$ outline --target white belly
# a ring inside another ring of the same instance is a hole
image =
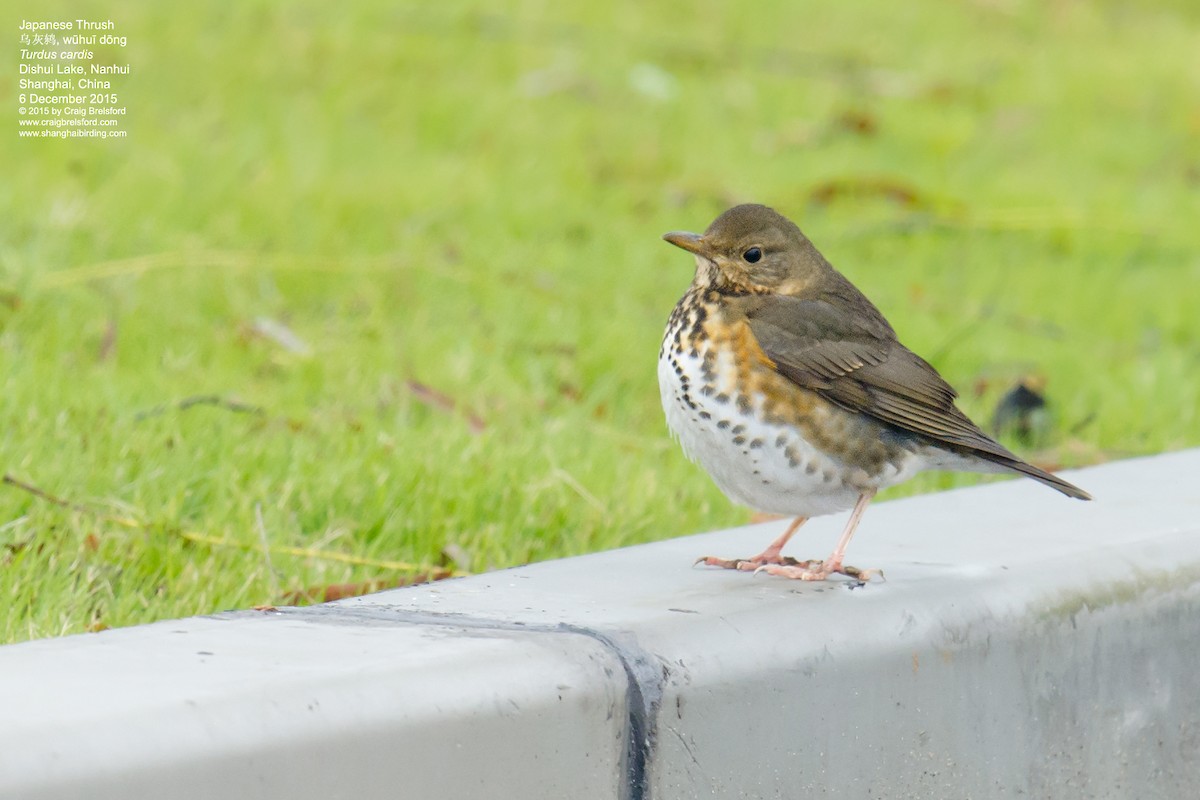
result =
[[[733,501],[767,513],[809,517],[839,512],[851,508],[865,489],[877,489],[907,480],[921,468],[922,459],[911,453],[872,477],[805,442],[795,426],[762,422],[759,414],[742,415],[733,399],[718,400],[719,392],[705,394],[700,389],[704,382],[701,357],[665,351],[658,368],[661,396],[668,425],[688,457],[706,469],[720,489]],[[761,411],[764,397],[753,397],[749,400],[754,411]],[[718,363],[716,373],[727,372]]]

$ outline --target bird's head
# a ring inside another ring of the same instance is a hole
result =
[[[676,231],[665,234],[663,239],[693,254],[697,263],[696,283],[702,287],[737,293],[763,293],[774,292],[792,295],[801,295],[816,288],[834,270],[794,223],[767,206],[745,203],[731,208],[715,219],[703,234]]]

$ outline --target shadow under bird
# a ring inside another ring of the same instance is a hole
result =
[[[1085,491],[1024,461],[992,439],[955,406],[956,392],[931,365],[900,343],[886,317],[847,279],[835,270],[794,223],[767,206],[748,204],[730,208],[700,234],[673,231],[662,238],[695,256],[696,276],[670,316],[659,355],[658,376],[667,422],[688,457],[703,466],[731,500],[763,512],[796,517],[791,526],[761,554],[741,560],[707,556],[696,562],[724,568],[759,571],[801,580],[824,580],[835,572],[866,581],[876,572],[843,565],[844,552],[867,506],[878,490],[903,482],[924,469],[1021,473],[1076,499],[1091,500]],[[801,561],[781,555],[784,545],[808,518],[853,508],[852,514],[831,555],[823,561]]]

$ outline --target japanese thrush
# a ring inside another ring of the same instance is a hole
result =
[[[953,404],[957,393],[930,364],[901,344],[884,315],[824,258],[793,222],[764,205],[738,205],[719,216],[704,233],[670,232],[663,239],[695,255],[696,276],[670,316],[659,355],[659,383],[667,422],[688,457],[702,465],[729,499],[760,511],[796,517],[787,530],[760,555],[743,559],[704,557],[697,562],[719,567],[759,571],[801,580],[823,580],[837,572],[865,581],[875,572],[843,565],[844,552],[869,501],[879,489],[901,483],[924,469],[1022,473],[1076,499],[1091,499],[1083,490],[1020,459],[988,436]],[[807,518],[852,508],[853,512],[831,555],[823,561],[800,561],[780,554],[784,545]]]

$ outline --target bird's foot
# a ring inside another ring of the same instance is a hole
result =
[[[754,573],[763,572],[767,574],[796,580],[811,581],[823,581],[835,574],[845,575],[860,583],[867,582],[877,575],[885,580],[882,570],[876,568],[864,569],[842,564],[840,560],[829,559],[825,561],[813,560],[800,562],[793,559],[784,560],[793,563],[764,564],[754,569]]]
[[[775,539],[763,552],[753,557],[742,559],[729,559],[712,556],[708,556],[697,559],[694,565],[702,564],[727,569],[753,572],[764,566],[770,565],[783,566],[794,566],[799,563],[793,558],[782,556],[782,550],[799,527],[808,520],[804,517],[797,517],[780,536]]]
[[[753,557],[729,559],[712,556],[701,557],[695,561],[693,565],[713,566],[728,569],[753,572],[769,566],[794,566],[800,563],[794,558],[781,556],[777,550],[770,549]]]

